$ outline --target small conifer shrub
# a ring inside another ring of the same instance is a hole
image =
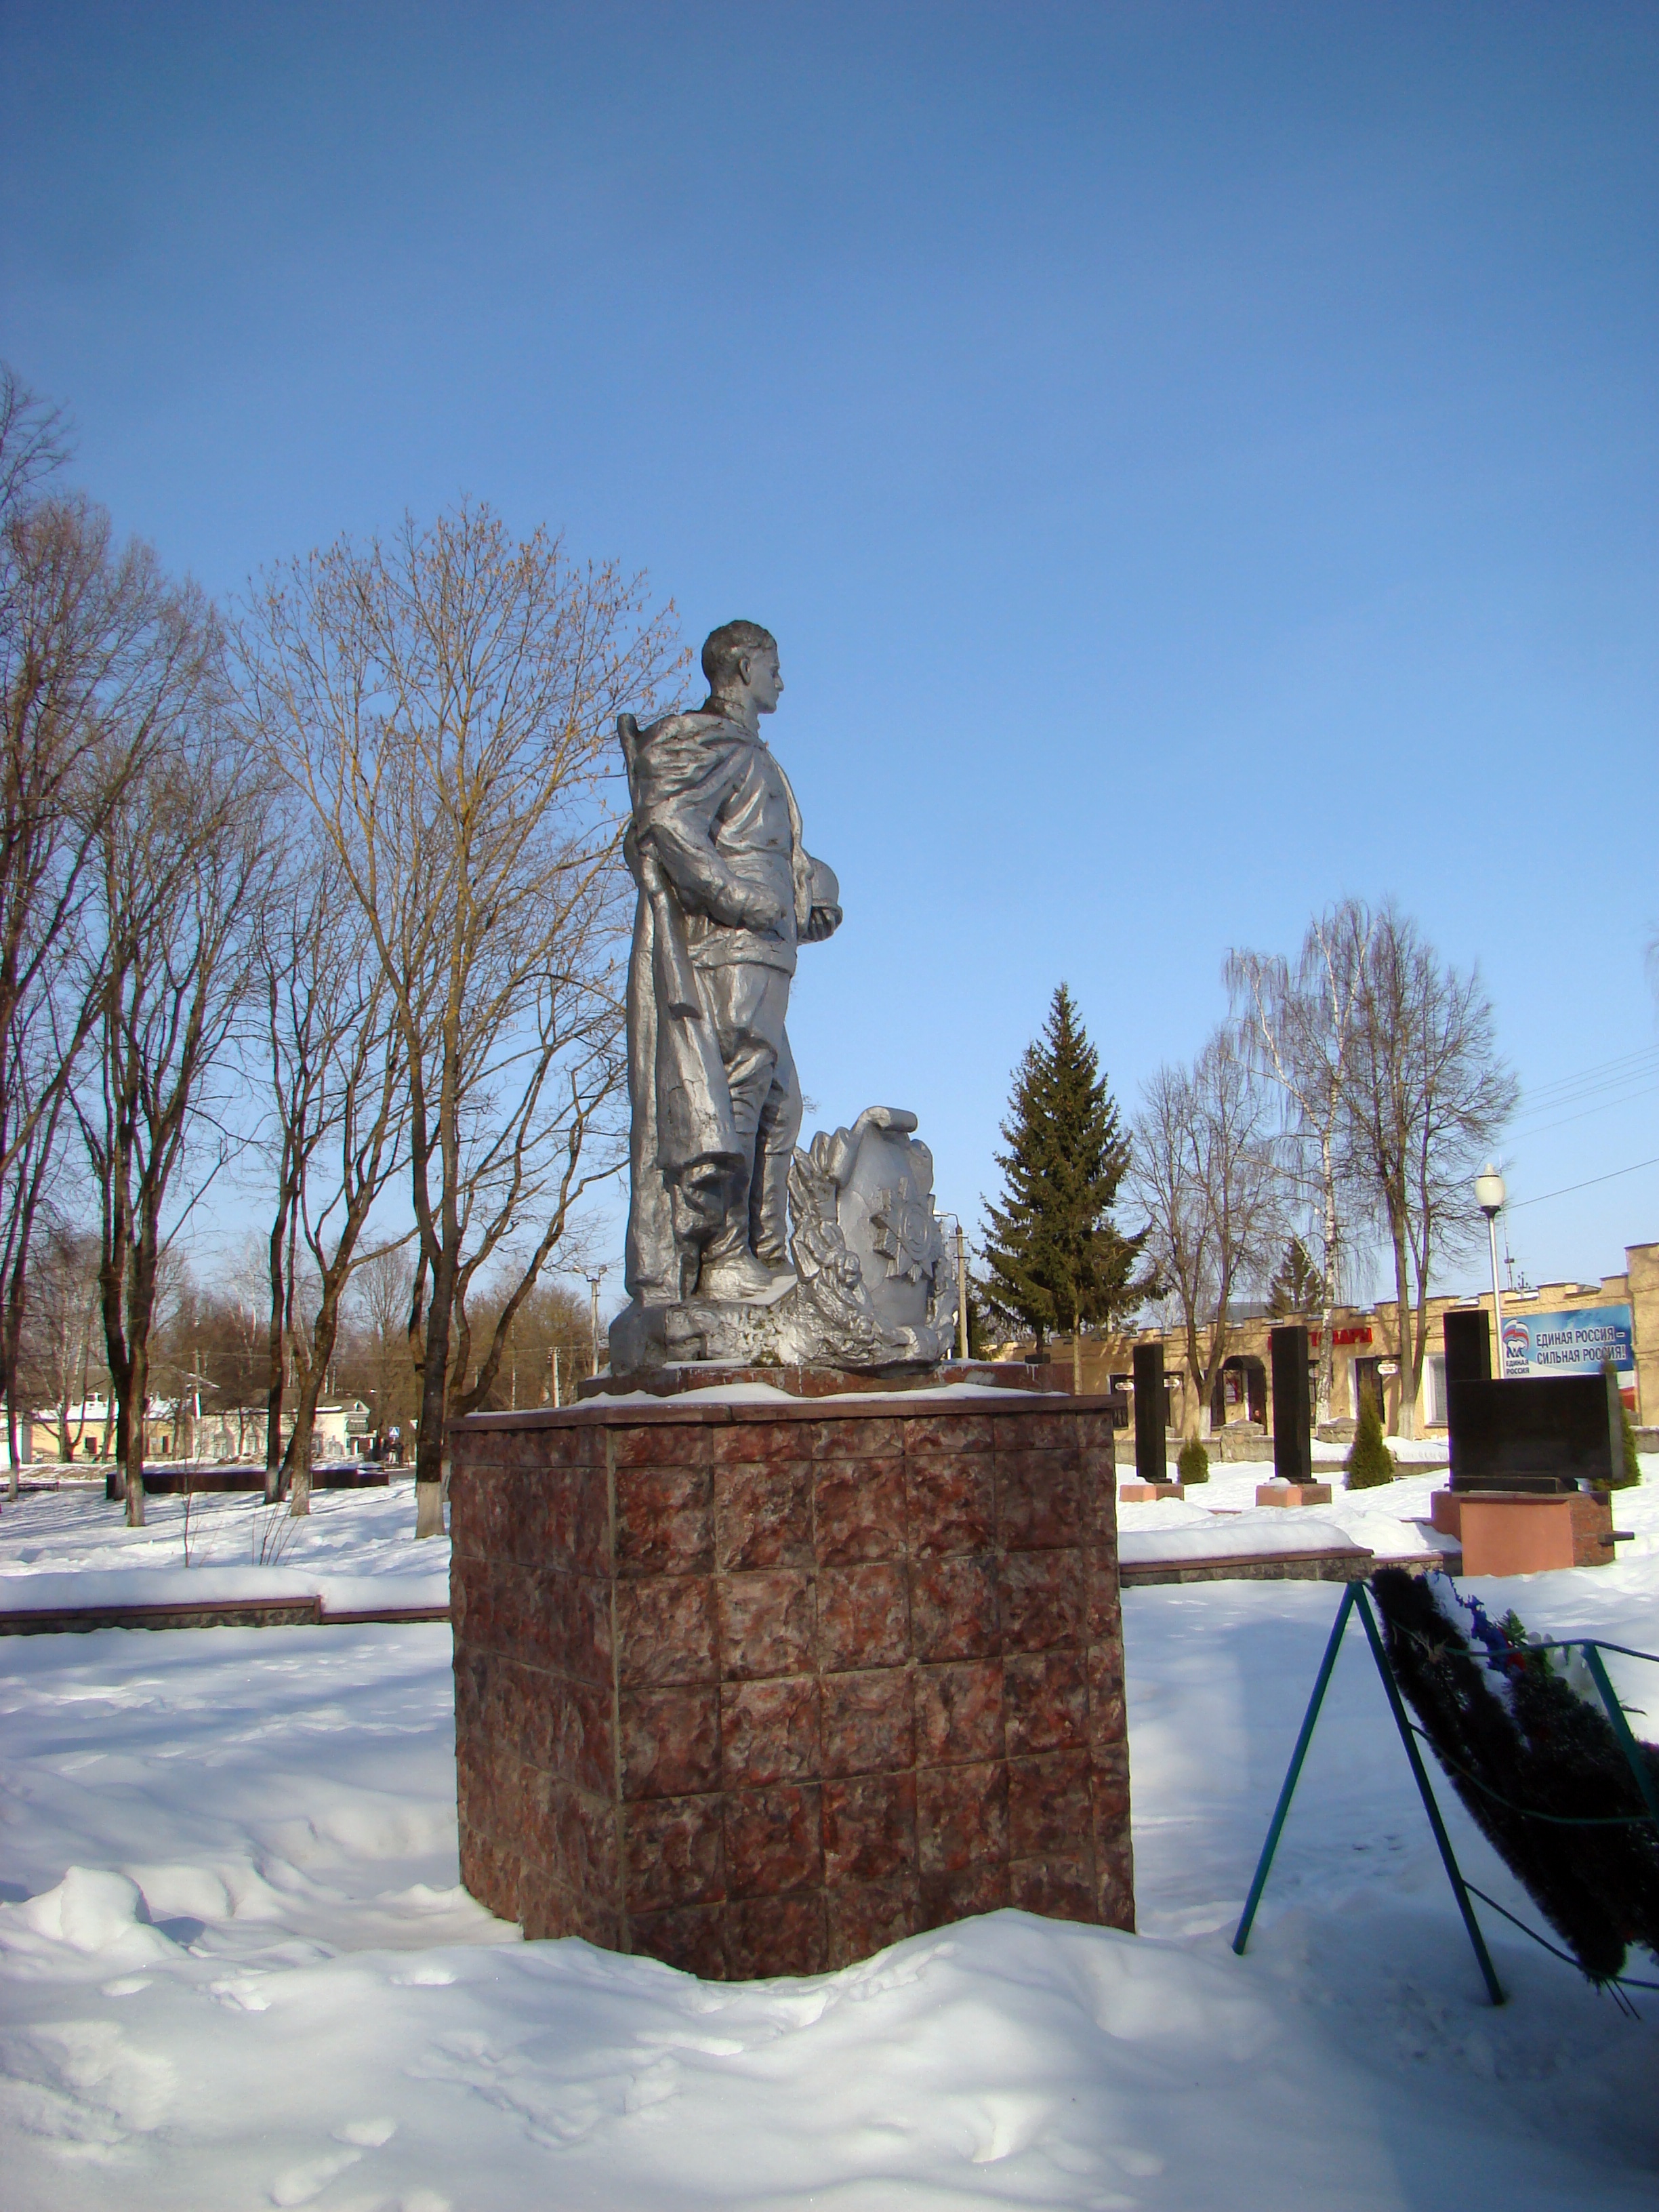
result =
[[[1184,1443],[1178,1457],[1177,1467],[1178,1480],[1184,1486],[1207,1482],[1209,1472],[1208,1453],[1200,1441],[1194,1437]]]
[[[1356,1436],[1345,1460],[1346,1486],[1350,1491],[1383,1486],[1395,1478],[1395,1461],[1383,1441],[1382,1425],[1373,1393],[1366,1389],[1362,1394]]]
[[[1642,1479],[1634,1428],[1621,1397],[1620,1407],[1621,1449],[1610,1488],[1620,1489],[1638,1486]],[[1616,1389],[1616,1370],[1611,1363],[1606,1363],[1602,1371]]]

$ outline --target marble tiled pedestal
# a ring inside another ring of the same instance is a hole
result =
[[[963,1401],[840,1396],[765,1406],[592,1399],[574,1409],[472,1417],[453,1430],[453,1574],[461,1869],[471,1893],[534,1937],[572,1934],[719,1978],[814,1972],[853,1961],[913,1931],[1003,1905],[1129,1928],[1133,1909],[1110,1412],[1103,1401],[1013,1394]]]

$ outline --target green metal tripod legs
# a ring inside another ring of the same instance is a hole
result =
[[[1231,1948],[1238,1955],[1244,1951],[1337,1657],[1350,1613],[1358,1610],[1443,1862],[1493,2005],[1502,2005],[1504,1998],[1436,1802],[1364,1582],[1346,1584]]]

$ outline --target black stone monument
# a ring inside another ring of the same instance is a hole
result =
[[[1134,1406],[1136,1474],[1139,1482],[1164,1484],[1169,1480],[1166,1456],[1167,1407],[1162,1343],[1136,1344],[1132,1353]]]
[[[1555,1495],[1574,1492],[1583,1483],[1607,1485],[1613,1478],[1623,1439],[1616,1379],[1601,1375],[1492,1378],[1490,1322],[1484,1310],[1448,1311],[1443,1319],[1451,1489],[1460,1492],[1490,1491]]]
[[[1309,1334],[1306,1327],[1297,1323],[1270,1329],[1269,1344],[1273,1435],[1274,1475],[1277,1480],[1301,1485],[1312,1483],[1311,1412],[1309,1382]]]

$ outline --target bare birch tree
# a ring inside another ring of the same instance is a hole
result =
[[[1261,1279],[1275,1252],[1283,1219],[1279,1177],[1264,1091],[1224,1030],[1211,1039],[1190,1069],[1164,1066],[1151,1079],[1133,1130],[1128,1184],[1150,1220],[1146,1256],[1178,1309],[1185,1346],[1188,1386],[1183,1395],[1183,1432],[1196,1437],[1229,1352],[1229,1311],[1243,1290]]]
[[[1472,1177],[1515,1109],[1519,1085],[1497,1054],[1493,1016],[1476,967],[1462,970],[1443,962],[1413,921],[1388,903],[1376,917],[1363,968],[1346,1104],[1346,1140],[1388,1237],[1393,1264],[1401,1367],[1397,1433],[1412,1437],[1427,1343],[1427,1305],[1434,1268],[1475,1241],[1480,1226],[1472,1200]]]
[[[650,607],[642,579],[571,562],[544,532],[516,543],[489,508],[462,506],[424,530],[409,520],[391,544],[342,543],[268,574],[244,618],[240,641],[246,697],[273,760],[312,805],[335,865],[365,915],[398,1024],[409,1086],[411,1194],[418,1234],[409,1330],[420,1377],[416,1533],[440,1532],[447,1423],[488,1398],[519,1308],[559,1245],[584,1191],[618,1165],[617,1122],[623,1075],[618,948],[626,919],[616,818],[606,791],[617,768],[614,716],[624,708],[650,710],[683,660],[672,637],[672,610]],[[471,1356],[465,1293],[480,1267],[511,1249],[522,1255],[480,1357]]]
[[[1227,959],[1224,979],[1233,1000],[1238,1047],[1254,1067],[1278,1087],[1295,1188],[1320,1223],[1321,1329],[1316,1419],[1329,1420],[1334,1376],[1334,1314],[1344,1294],[1351,1188],[1343,1134],[1372,920],[1362,902],[1346,899],[1311,921],[1294,966],[1282,956],[1235,950]]]
[[[215,1176],[231,1142],[212,1088],[245,1004],[252,971],[252,921],[269,881],[270,839],[255,758],[227,717],[210,674],[217,660],[210,613],[200,609],[210,678],[199,688],[189,722],[172,731],[128,784],[99,838],[97,870],[89,884],[89,963],[98,983],[98,1016],[91,1063],[72,1096],[93,1178],[101,1195],[100,1287],[103,1325],[130,1525],[143,1523],[143,1465],[150,1346],[167,1242]]]

